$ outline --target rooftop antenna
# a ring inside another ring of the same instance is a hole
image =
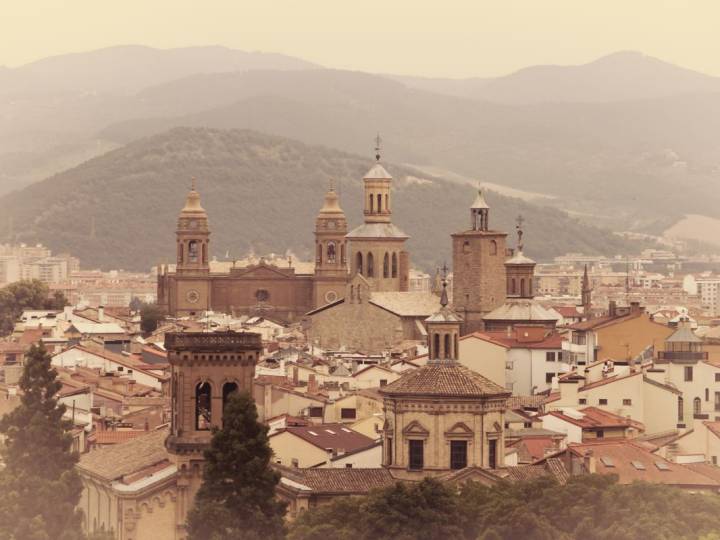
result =
[[[380,162],[381,156],[381,146],[382,140],[380,136],[379,131],[375,139],[376,144],[375,149],[376,154],[375,155],[376,161]]]

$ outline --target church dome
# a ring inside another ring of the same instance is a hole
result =
[[[195,188],[195,183],[193,179],[193,184],[191,189],[187,196],[185,205],[181,211],[181,215],[202,216],[207,216],[207,214],[201,203],[200,195]]]
[[[319,212],[319,217],[344,217],[344,213],[339,204],[339,198],[337,193],[332,186],[330,187],[325,196],[323,205]]]
[[[396,381],[380,389],[381,394],[392,396],[442,396],[468,398],[491,397],[504,397],[509,396],[509,391],[487,378],[457,362],[443,362],[441,363],[429,363],[422,367],[408,372]]]

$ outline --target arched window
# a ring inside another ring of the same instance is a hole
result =
[[[431,352],[431,359],[439,359],[440,357],[440,335],[436,333],[434,334],[433,345],[433,349]]]
[[[367,277],[374,277],[374,258],[372,253],[368,251],[367,258],[367,271],[366,273]]]
[[[678,397],[678,422],[683,422],[684,416],[684,401],[682,397]]]
[[[191,240],[188,245],[188,258],[190,263],[198,263],[198,242],[195,240]]]
[[[182,243],[178,243],[178,263],[181,264],[182,264],[183,260],[183,245]]]
[[[195,397],[195,409],[196,430],[209,430],[211,426],[211,385],[207,382],[201,382],[196,386]]]
[[[526,285],[525,280],[523,277],[520,281],[520,295],[521,297],[525,297],[526,295],[525,287]]]
[[[373,213],[374,211],[374,199],[373,194],[370,194],[369,197],[369,209],[370,213]]]
[[[361,252],[356,253],[356,269],[357,273],[363,275],[363,257]]]
[[[208,256],[207,247],[208,247],[206,243],[203,243],[202,246],[202,260],[203,264],[207,264],[208,262]]]
[[[451,357],[451,342],[450,335],[445,333],[444,338],[444,358],[446,359],[450,359]]]
[[[700,397],[696,397],[693,401],[693,415],[697,415],[701,414],[701,399]]]
[[[316,252],[316,261],[318,264],[322,264],[322,244],[318,242]]]
[[[222,393],[223,419],[224,417],[225,410],[231,395],[238,391],[238,384],[235,382],[226,382],[223,386]]]
[[[381,194],[377,194],[377,209],[378,213],[382,212],[382,196]]]
[[[387,252],[384,254],[383,263],[383,278],[388,278],[390,275],[390,266],[389,255]]]
[[[388,212],[390,211],[389,200],[389,195],[387,194],[385,194],[385,208],[386,212]]]
[[[497,255],[497,243],[495,240],[491,240],[490,245],[490,255]]]
[[[510,285],[510,294],[514,295],[515,293],[516,295],[516,279],[512,277]]]
[[[533,282],[532,278],[529,278],[528,283],[528,296],[532,296],[533,294]]]
[[[392,278],[396,278],[398,275],[398,266],[397,257],[396,253],[392,253]]]
[[[346,260],[345,247],[345,242],[341,243],[340,250],[341,264],[345,265]]]
[[[335,263],[336,261],[336,246],[335,242],[331,241],[332,242],[328,242],[327,249],[327,259],[329,263]]]

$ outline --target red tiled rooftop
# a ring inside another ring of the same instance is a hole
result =
[[[339,423],[324,424],[303,426],[289,426],[284,429],[279,431],[270,438],[275,437],[282,433],[287,432],[292,434],[324,450],[329,449],[337,450],[340,449],[346,452],[350,452],[375,444],[374,440]]]

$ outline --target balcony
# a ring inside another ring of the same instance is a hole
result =
[[[165,348],[170,351],[175,351],[186,350],[196,352],[227,352],[247,350],[256,350],[262,348],[262,344],[261,335],[257,333],[242,333],[231,331],[226,332],[204,333],[203,332],[181,333],[168,333],[165,337]]]
[[[657,356],[658,363],[665,363],[669,362],[676,363],[684,363],[693,364],[699,361],[703,361],[708,359],[708,353],[699,351],[658,351]]]

